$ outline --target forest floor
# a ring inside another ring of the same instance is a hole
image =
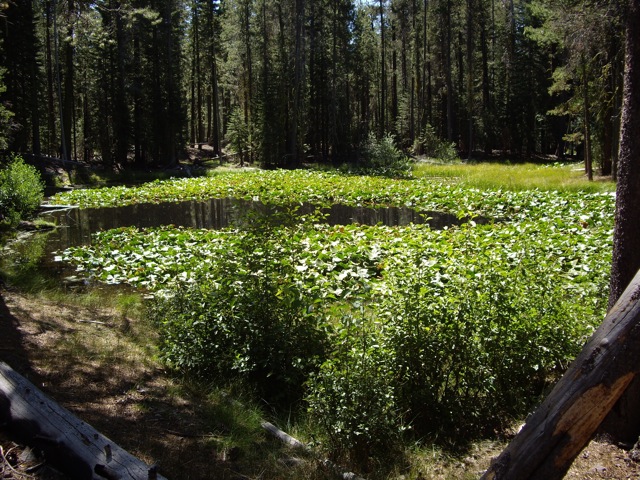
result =
[[[178,382],[152,358],[153,332],[119,313],[106,308],[77,306],[1,288],[0,293],[0,358],[21,373],[58,402],[121,446],[149,464],[157,462],[163,475],[170,479],[331,478],[313,459],[289,461],[299,456],[266,437],[254,445],[239,447],[219,440],[235,428],[227,419],[215,419],[202,407],[205,403],[201,392],[177,387]],[[479,442],[459,457],[439,456],[433,461],[420,460],[410,472],[392,477],[415,480],[478,478],[505,445],[503,441]],[[566,479],[640,479],[640,464],[632,459],[629,452],[606,442],[593,441],[579,454]],[[17,443],[0,429],[0,479],[17,479],[34,478],[52,480],[65,479],[49,463],[33,455],[28,448]],[[263,466],[255,460],[264,456]]]

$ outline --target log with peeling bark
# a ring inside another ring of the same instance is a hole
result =
[[[575,458],[588,443],[607,414],[640,370],[640,277],[639,271],[623,294],[565,374],[518,434],[483,475],[481,479],[510,480],[544,479],[551,480],[563,478]]]
[[[120,447],[93,428],[47,397],[30,382],[6,364],[0,361],[0,428],[7,431],[18,440],[43,451],[47,460],[74,479],[85,480],[121,479],[125,480],[165,480],[158,474],[155,466],[149,466]]]

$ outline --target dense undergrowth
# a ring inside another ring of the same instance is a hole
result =
[[[336,456],[364,468],[382,468],[385,459],[402,444],[402,439],[431,436],[458,441],[487,433],[526,413],[571,361],[605,313],[614,200],[609,193],[482,189],[449,182],[389,179],[308,172],[228,173],[206,178],[153,183],[139,188],[73,192],[55,200],[88,205],[223,196],[258,199],[263,203],[284,205],[344,203],[355,205],[405,205],[424,211],[445,211],[472,218],[479,214],[496,220],[483,226],[472,222],[438,231],[421,224],[399,227],[322,224],[322,215],[271,219],[252,218],[222,232],[164,227],[142,230],[127,228],[98,233],[91,246],[69,249],[59,259],[76,264],[86,275],[108,283],[129,283],[154,293],[148,312],[161,332],[161,357],[174,368],[207,378],[236,379],[249,383],[273,405],[305,404],[328,449]]]
[[[33,216],[43,200],[44,184],[37,170],[24,162],[20,156],[15,155],[0,163],[0,228],[4,229],[14,227],[22,220]]]

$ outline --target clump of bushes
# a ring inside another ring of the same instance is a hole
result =
[[[13,156],[8,161],[6,165],[0,169],[0,225],[7,227],[14,227],[23,219],[30,218],[36,212],[44,197],[44,185],[38,172],[35,168],[25,163],[21,156]]]
[[[161,336],[160,350],[162,358],[173,368],[204,378],[214,378],[223,382],[238,380],[250,385],[263,398],[276,403],[293,402],[301,400],[304,383],[325,356],[328,338],[323,317],[314,308],[317,303],[312,293],[290,281],[294,267],[290,259],[274,246],[270,237],[247,233],[244,240],[237,248],[229,249],[216,274],[193,282],[180,284],[158,296],[149,306],[149,315],[159,328]]]
[[[364,144],[362,149],[363,159],[359,166],[362,171],[369,174],[391,177],[405,177],[410,176],[412,167],[412,162],[396,145],[393,136],[389,134],[385,135],[381,139],[377,139],[373,133],[370,133],[368,138]]]
[[[427,124],[421,134],[415,141],[413,148],[414,152],[419,155],[423,155],[445,162],[454,162],[459,160],[459,156],[453,143],[448,142],[438,137],[433,126],[429,124]]]

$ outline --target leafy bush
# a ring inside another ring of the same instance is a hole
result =
[[[371,132],[363,147],[363,153],[364,161],[360,166],[366,173],[390,177],[405,177],[410,175],[411,171],[411,162],[409,158],[396,147],[394,139],[392,135],[388,134],[378,140]]]
[[[334,456],[366,470],[373,468],[370,462],[374,458],[380,461],[397,453],[403,427],[395,396],[396,385],[388,353],[382,349],[374,323],[364,317],[358,318],[350,315],[343,318],[335,339],[334,352],[322,366],[319,372],[310,379],[307,400],[310,412],[317,421],[328,441],[328,448]],[[374,470],[379,471],[383,469],[381,465],[377,465]]]
[[[20,156],[13,156],[5,167],[0,170],[0,224],[11,226],[17,225],[21,219],[28,218],[33,215],[42,202],[44,193],[44,186],[39,174],[35,168],[26,164]]]
[[[440,255],[426,249],[389,270],[391,294],[382,302],[379,312],[384,328],[382,347],[395,353],[391,369],[398,375],[397,408],[408,413],[417,432],[439,431],[460,437],[466,429],[480,433],[482,428],[491,428],[502,419],[524,414],[577,353],[592,330],[590,326],[597,318],[598,308],[594,309],[590,282],[598,282],[600,289],[606,285],[598,275],[582,280],[588,284],[583,301],[579,292],[560,281],[571,262],[536,251],[541,245],[525,248],[519,243],[511,243],[516,237],[511,234],[501,238],[488,226],[484,237],[476,237],[477,228],[473,231],[465,227],[442,247],[452,255]]]
[[[438,137],[433,126],[428,123],[414,145],[414,151],[418,154],[422,154],[428,157],[438,159],[445,162],[453,162],[459,160],[459,157],[455,147],[456,144],[447,142]]]
[[[229,250],[219,264],[217,272],[207,280],[194,278],[191,284],[182,283],[160,295],[150,304],[149,313],[161,330],[161,356],[172,367],[204,377],[212,376],[219,380],[239,379],[247,381],[262,395],[272,401],[292,401],[301,398],[303,384],[324,356],[327,338],[320,315],[313,308],[317,304],[306,289],[290,280],[292,264],[284,255],[279,255],[270,237],[247,234],[242,246]]]

